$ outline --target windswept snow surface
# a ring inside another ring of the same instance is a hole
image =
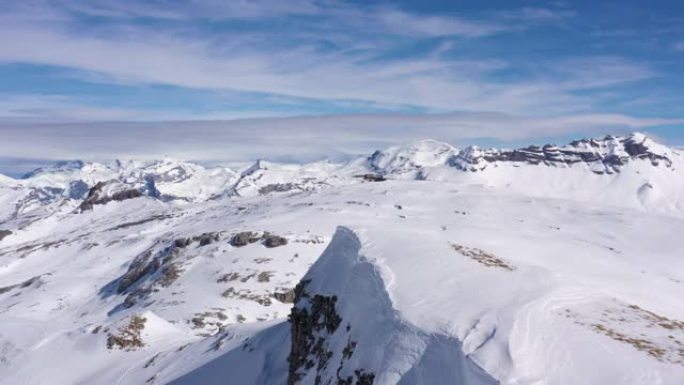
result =
[[[0,384],[103,384],[242,384],[374,384],[655,385],[682,385],[684,377],[684,245],[679,236],[684,225],[681,160],[676,152],[638,136],[581,142],[571,147],[592,150],[604,169],[598,174],[593,154],[578,162],[528,161],[540,155],[499,155],[475,161],[464,152],[430,140],[384,151],[340,166],[324,163],[295,167],[261,162],[234,175],[222,170],[211,192],[191,199],[165,199],[158,194],[108,201],[81,212],[75,210],[82,200],[63,197],[19,212],[11,209],[0,223]],[[156,163],[154,175],[164,175],[191,190],[203,192],[204,171],[186,165],[184,177],[168,160]],[[24,180],[1,180],[0,200],[9,205],[26,191],[35,175]],[[114,180],[127,183],[121,175],[143,175],[135,167],[119,164]],[[387,179],[375,183],[358,176],[369,172]],[[652,156],[628,143],[648,143]],[[135,176],[131,186],[145,182]]]

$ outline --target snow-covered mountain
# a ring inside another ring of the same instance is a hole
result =
[[[51,167],[39,169],[18,180],[3,176],[0,183],[5,203],[0,219],[7,220],[38,209],[52,211],[64,205],[77,205],[98,182],[115,180],[143,191],[145,195],[167,202],[198,202],[225,197],[243,197],[276,193],[312,191],[331,186],[353,183],[360,178],[409,179],[444,181],[464,181],[505,188],[522,194],[597,201],[616,205],[643,206],[656,209],[681,209],[683,184],[676,176],[682,159],[677,151],[657,143],[643,134],[638,133],[627,137],[608,136],[601,139],[582,139],[564,146],[548,145],[509,150],[505,149],[482,149],[472,145],[459,151],[447,143],[427,140],[377,151],[367,157],[360,157],[343,164],[320,162],[304,165],[272,163],[260,160],[242,170],[234,171],[224,167],[206,168],[200,165],[168,158],[153,162],[116,161],[108,165],[78,161],[61,162]]]
[[[436,141],[422,141],[381,151],[340,164],[285,165],[261,161],[238,171],[166,159],[156,162],[64,163],[34,171],[22,179],[0,177],[0,384],[322,384],[367,385],[478,384],[553,385],[576,384],[681,384],[684,377],[684,245],[677,236],[684,223],[684,178],[681,154],[640,134],[510,150],[469,147],[460,150]]]

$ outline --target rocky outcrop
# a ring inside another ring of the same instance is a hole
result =
[[[68,199],[84,199],[90,191],[88,184],[82,180],[76,180],[71,182],[70,182],[68,190]]]
[[[295,302],[289,318],[290,330],[290,354],[288,360],[288,385],[324,385],[423,384],[445,385],[449,384],[492,385],[499,384],[466,356],[460,342],[453,337],[423,330],[409,323],[395,310],[377,266],[362,256],[362,242],[350,229],[339,227],[328,247],[295,289]]]
[[[123,293],[144,276],[155,271],[159,268],[160,264],[159,260],[150,261],[153,251],[149,250],[138,256],[131,262],[127,271],[120,279],[117,288],[117,293]]]
[[[235,247],[243,247],[249,244],[257,242],[261,239],[261,235],[257,233],[249,231],[244,231],[233,235],[230,240],[230,244]]]
[[[230,240],[230,244],[235,247],[242,247],[261,241],[262,245],[268,248],[272,248],[286,245],[288,242],[287,238],[266,232],[260,233],[262,232],[243,231],[233,235]]]
[[[8,230],[4,230],[0,229],[0,241],[1,241],[6,237],[12,234],[12,231]]]
[[[17,284],[1,287],[0,288],[0,294],[8,292],[15,289],[21,289],[31,287],[38,288],[44,283],[42,279],[43,275],[50,275],[50,273],[46,274],[43,274],[36,276]]]
[[[132,317],[127,325],[119,328],[117,333],[109,333],[107,339],[107,349],[118,349],[128,351],[136,350],[143,347],[144,345],[141,334],[144,329],[147,318],[136,315]]]
[[[667,148],[656,143],[646,136],[639,134],[634,134],[627,137],[606,136],[602,139],[588,139],[576,140],[565,146],[558,146],[550,144],[542,146],[530,146],[513,150],[501,149],[482,149],[475,146],[468,147],[449,159],[448,164],[456,168],[466,171],[480,171],[485,169],[490,165],[509,162],[556,167],[570,167],[576,164],[585,164],[590,166],[592,171],[599,174],[609,174],[620,171],[621,167],[631,161],[640,160],[647,160],[654,166],[663,165],[667,167],[672,167],[671,151]]]
[[[295,305],[292,309],[289,317],[290,329],[290,354],[288,358],[288,385],[320,384],[343,385],[372,385],[375,379],[375,374],[366,368],[358,367],[359,363],[351,361],[359,344],[351,334],[352,324],[345,320],[339,305],[339,298],[337,294],[320,292],[324,277],[318,276],[314,266],[307,276],[293,290]],[[325,270],[325,264],[335,257],[336,249],[342,246],[351,246],[353,251],[359,244],[344,244],[354,240],[347,237],[354,236],[347,230],[339,230],[330,245],[317,264],[319,268]],[[350,272],[346,269],[342,268],[335,272],[343,276]]]
[[[311,295],[305,289],[309,281],[304,280],[295,288],[295,301],[298,305],[292,308],[289,318],[291,325],[291,352],[288,359],[289,365],[288,385],[295,385],[303,378],[306,370],[314,369],[318,372],[316,384],[320,383],[320,372],[328,367],[329,361],[333,357],[333,353],[326,342],[326,338],[338,329],[342,321],[335,307],[337,296],[325,296],[317,294]],[[342,384],[345,379],[338,378],[338,384]]]
[[[124,300],[123,306],[127,308],[131,307],[155,290],[155,287],[168,287],[180,277],[183,271],[182,264],[178,259],[183,249],[194,243],[198,243],[199,248],[220,240],[220,234],[215,232],[208,232],[193,237],[179,238],[169,242],[162,242],[152,247],[136,257],[131,263],[127,271],[119,278],[116,290],[117,294],[129,293]]]
[[[265,233],[262,237],[262,243],[265,247],[270,248],[278,247],[280,246],[287,245],[288,241],[287,239],[281,236],[276,235],[268,233]]]
[[[356,175],[357,178],[361,178],[365,181],[372,182],[381,182],[386,180],[386,179],[383,175],[377,174],[368,173],[366,174]]]
[[[121,183],[117,181],[110,181],[108,182],[99,182],[91,188],[87,196],[77,209],[80,213],[94,208],[92,206],[105,204],[111,201],[122,201],[144,196],[141,190]]]
[[[179,238],[174,241],[174,247],[179,248],[184,248],[188,246],[194,242],[198,242],[200,247],[208,245],[220,241],[220,233],[216,232],[208,232],[196,236],[184,238]]]
[[[289,289],[289,290],[282,291],[278,291],[274,292],[272,296],[277,300],[283,303],[294,303],[295,301],[295,293],[293,289]]]
[[[272,184],[269,184],[259,188],[258,191],[259,195],[266,195],[270,193],[277,192],[286,192],[295,190],[302,191],[302,189],[300,185],[293,183],[276,183]]]

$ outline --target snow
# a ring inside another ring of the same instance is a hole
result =
[[[81,201],[62,197],[21,212],[3,211],[0,227],[13,233],[0,241],[0,384],[286,384],[291,341],[289,315],[293,304],[280,302],[272,294],[285,292],[304,279],[307,293],[337,298],[335,309],[341,320],[338,329],[323,333],[325,348],[332,353],[327,367],[303,370],[299,384],[356,376],[356,370],[374,374],[374,384],[503,384],[526,385],[680,384],[684,374],[681,346],[684,342],[684,259],[684,245],[678,238],[684,224],[681,163],[678,153],[638,135],[629,138],[670,159],[672,163],[630,158],[616,173],[595,174],[586,162],[565,167],[488,160],[480,171],[465,171],[452,165],[454,157],[467,155],[438,142],[426,141],[378,152],[374,167],[370,156],[341,165],[324,162],[301,166],[261,162],[235,173],[167,160],[118,165],[117,185],[126,186],[125,174],[139,183],[143,174],[157,175],[156,187],[168,196],[188,196],[181,201],[144,197],[98,205],[81,214],[73,211]],[[145,346],[131,350],[107,349],[107,338],[137,315],[147,319],[140,336]],[[125,292],[116,289],[136,258],[148,252],[161,266],[143,275]],[[231,237],[241,231],[266,232],[287,238],[288,244],[268,249],[260,240],[242,247],[231,246]],[[0,189],[0,201],[9,205],[27,194],[35,176]],[[206,245],[196,240],[178,248],[175,241],[210,233],[217,237]],[[620,139],[605,140],[606,154],[622,156]],[[384,173],[386,182],[367,182],[355,176],[367,172]],[[139,299],[126,308],[125,299],[138,290]],[[80,173],[91,165],[50,173]],[[165,283],[170,263],[179,271]],[[62,186],[70,176],[50,176]],[[356,343],[351,356],[344,353],[351,340]],[[310,309],[308,300],[299,300],[297,308]],[[259,189],[289,183],[289,189]]]
[[[387,174],[401,175],[403,177],[409,176],[415,178],[416,172],[426,167],[435,167],[444,165],[451,156],[455,155],[456,150],[449,144],[432,140],[422,140],[406,146],[398,146],[389,148],[383,151],[378,151],[372,155],[369,159],[370,166],[375,170],[382,173]]]

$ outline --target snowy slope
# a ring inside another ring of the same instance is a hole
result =
[[[680,384],[684,374],[684,259],[684,245],[678,236],[683,224],[680,160],[677,152],[637,136],[580,142],[562,151],[589,151],[614,171],[593,173],[595,156],[570,164],[503,159],[504,149],[475,171],[454,165],[467,155],[438,142],[426,141],[384,151],[341,165],[322,163],[300,166],[260,162],[231,179],[230,172],[181,166],[172,161],[106,166],[117,171],[114,178],[95,182],[81,199],[58,200],[0,224],[0,382],[0,384],[317,384],[394,384],[411,385],[434,384]],[[195,199],[165,199],[151,191],[144,175],[166,175],[153,181],[156,189],[167,183],[166,196],[187,196],[203,190]],[[3,182],[2,188],[18,194],[36,175],[23,180]],[[661,188],[662,195],[638,191],[643,180]],[[387,180],[374,182],[357,177],[366,173],[381,175]],[[84,210],[76,210],[86,202],[94,203]],[[0,199],[14,199],[3,190]]]
[[[398,146],[389,148],[383,151],[377,151],[370,156],[368,160],[370,168],[374,171],[383,174],[390,174],[395,177],[416,179],[421,177],[421,172],[424,168],[443,166],[451,158],[457,154],[456,150],[448,144],[432,140],[423,140],[404,146]]]
[[[228,168],[220,167],[206,168],[200,165],[186,162],[181,162],[170,158],[166,158],[161,161],[144,162],[127,161],[120,164],[122,180],[135,182],[146,181],[152,181],[162,200],[201,201],[206,200],[230,187],[236,178],[236,173]]]

